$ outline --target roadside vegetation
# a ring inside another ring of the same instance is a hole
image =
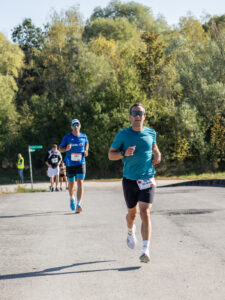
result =
[[[36,189],[26,188],[20,185],[18,185],[16,191],[16,193],[29,193],[44,192],[49,192],[49,190],[45,189]]]
[[[28,145],[43,145],[43,149],[32,153],[34,171],[45,175],[44,160],[45,153],[53,143],[59,144],[63,136],[70,131],[70,120],[77,117],[82,123],[82,131],[87,134],[90,144],[90,154],[87,161],[88,173],[89,178],[121,178],[122,162],[113,163],[108,160],[107,153],[113,138],[119,129],[129,126],[128,109],[135,102],[141,102],[145,105],[147,115],[146,126],[153,127],[157,132],[157,141],[162,154],[162,163],[157,168],[157,176],[175,176],[175,178],[201,178],[209,176],[224,176],[225,166],[225,15],[217,16],[207,16],[201,22],[192,15],[183,16],[175,27],[171,28],[164,18],[154,16],[150,8],[134,2],[123,3],[119,1],[112,1],[104,8],[97,7],[85,22],[77,8],[71,8],[61,13],[53,12],[43,28],[36,27],[31,19],[26,19],[12,30],[12,43],[0,32],[0,162],[1,172],[14,168],[18,152],[22,153],[28,167]]]

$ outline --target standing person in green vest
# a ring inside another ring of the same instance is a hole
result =
[[[24,178],[23,174],[24,168],[24,159],[20,153],[18,155],[18,160],[17,164],[18,172],[20,178],[20,182],[23,183],[24,183]]]

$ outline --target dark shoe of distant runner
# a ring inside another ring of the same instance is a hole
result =
[[[56,186],[55,191],[59,191],[59,190]]]
[[[77,206],[76,211],[77,215],[78,214],[82,212],[82,208],[79,204],[79,206]]]

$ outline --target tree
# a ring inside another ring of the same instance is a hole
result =
[[[37,27],[32,23],[31,19],[24,19],[21,25],[19,25],[13,29],[12,36],[13,43],[17,43],[25,55],[25,63],[23,68],[20,72],[17,81],[18,87],[18,91],[16,99],[17,109],[20,110],[22,106],[25,102],[29,102],[31,97],[33,93],[42,93],[42,83],[40,80],[40,78],[43,68],[39,60],[39,56],[44,44],[45,36],[45,32],[41,28]]]
[[[127,19],[123,18],[110,19],[105,18],[101,19],[97,19],[91,22],[85,27],[84,38],[88,39],[89,40],[94,38],[98,38],[100,35],[105,37],[106,39],[111,40],[109,39],[124,41],[122,42],[127,41],[133,39],[133,42],[134,41],[138,40],[140,35],[139,31],[135,25],[129,23]]]
[[[147,115],[145,125],[156,129],[158,143],[164,157],[160,169],[164,172],[170,173],[181,170],[224,169],[224,146],[225,76],[225,37],[224,16],[212,17],[203,24],[191,15],[181,18],[177,27],[169,28],[162,17],[154,18],[151,9],[134,2],[123,3],[119,1],[112,1],[104,8],[96,8],[85,25],[76,7],[60,13],[53,12],[48,23],[42,29],[34,26],[30,19],[25,19],[22,24],[13,29],[14,46],[0,34],[0,154],[4,153],[6,160],[13,161],[12,157],[15,147],[21,151],[25,150],[28,144],[39,143],[46,149],[53,143],[59,143],[62,137],[70,128],[71,119],[78,118],[82,124],[82,129],[88,136],[90,143],[90,155],[88,161],[88,166],[95,176],[120,175],[121,163],[113,164],[107,158],[108,148],[119,129],[129,126],[129,107],[135,102],[141,102],[145,106]],[[42,152],[35,154],[34,165],[40,169],[43,165]]]
[[[224,14],[220,16],[208,16],[209,20],[203,24],[203,28],[206,32],[210,32],[215,26],[218,28],[225,27],[225,14]]]
[[[17,86],[15,80],[18,75],[18,70],[22,67],[23,63],[23,54],[17,45],[11,44],[0,32],[0,155],[1,159],[0,163],[2,164],[3,161],[8,159],[13,154],[13,148],[12,146],[19,129],[18,115],[14,104],[15,94],[17,90]]]
[[[13,42],[19,44],[20,48],[25,52],[26,56],[26,63],[29,64],[29,63],[32,58],[34,49],[38,49],[41,50],[43,46],[44,41],[44,37],[45,35],[41,28],[37,27],[33,24],[31,19],[27,18],[22,22],[22,24],[14,28],[12,34],[12,38]]]
[[[143,33],[141,37],[143,42],[141,47],[135,56],[135,63],[139,72],[140,76],[140,81],[143,88],[147,94],[149,98],[151,98],[160,78],[160,74],[165,63],[164,47],[163,43],[159,40],[157,35],[153,33],[149,33],[145,32],[147,33]]]
[[[160,16],[158,20],[154,18],[151,9],[148,7],[135,2],[122,3],[122,1],[114,0],[109,3],[107,7],[103,9],[100,7],[95,8],[93,13],[91,17],[90,16],[90,21],[94,21],[98,19],[111,19],[124,18],[128,20],[132,24],[136,26],[139,30],[144,31],[150,31],[159,32],[168,29],[168,27],[164,19]]]
[[[22,113],[25,119],[29,115],[29,119],[23,125],[23,138],[27,145],[33,140],[47,147],[50,142],[59,143],[59,139],[65,134],[65,131],[69,130],[69,124],[74,117],[80,118],[82,104],[88,101],[90,95],[102,82],[110,77],[111,68],[106,60],[102,57],[97,55],[89,49],[88,45],[83,42],[82,37],[82,24],[76,22],[79,18],[76,11],[71,11],[61,15],[54,14],[52,19],[48,26],[44,43],[39,56],[43,68],[40,79],[43,84],[43,88],[42,93],[35,94],[35,90],[29,102],[23,105]],[[36,164],[39,160],[38,154]]]
[[[218,168],[220,164],[221,165],[224,164],[225,160],[225,118],[223,112],[219,109],[217,109],[214,118],[213,122],[213,126],[211,128],[211,138],[212,154],[211,159],[214,163],[214,167]]]

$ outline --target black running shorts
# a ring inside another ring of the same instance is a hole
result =
[[[66,166],[66,175],[69,181],[75,180],[75,178],[85,179],[83,178],[85,178],[86,170],[86,164],[80,164],[82,165],[72,166]]]
[[[125,178],[124,177],[122,182],[123,188],[123,190],[126,203],[128,208],[134,208],[137,204],[139,201],[151,204],[153,203],[154,195],[155,191],[155,187],[151,187],[147,189],[141,190],[140,190],[136,181],[137,180],[132,180]]]

